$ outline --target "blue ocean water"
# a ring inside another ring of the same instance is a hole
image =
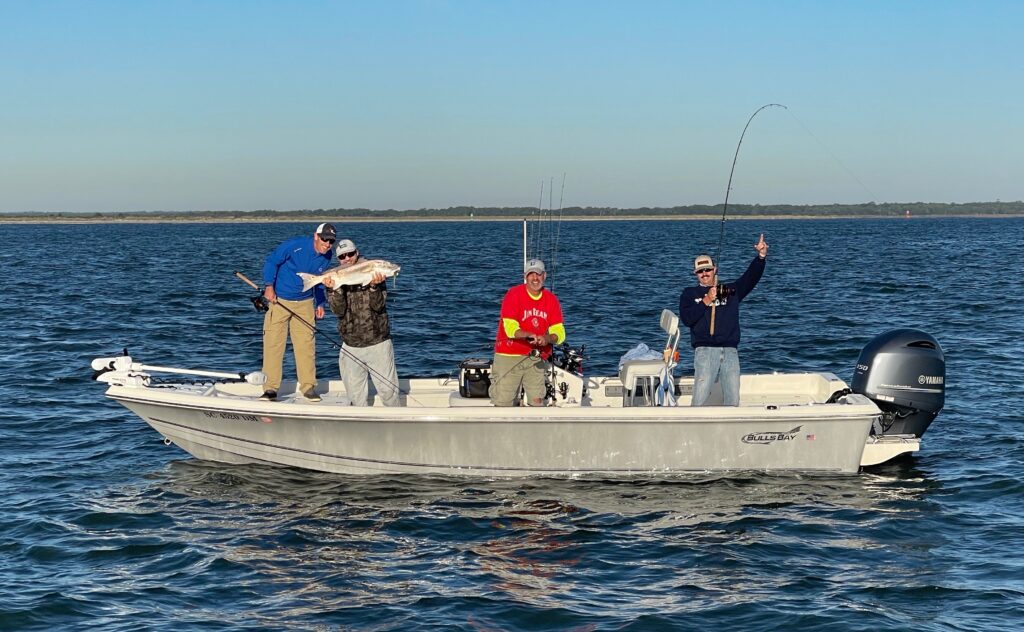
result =
[[[3,335],[0,345],[0,575],[0,629],[181,630],[850,630],[1024,630],[1024,433],[1019,382],[1024,354],[1024,268],[1014,247],[1024,242],[1024,218],[728,221],[721,274],[734,279],[745,268],[761,231],[771,247],[766,275],[744,304],[741,358],[745,371],[827,370],[849,380],[859,351],[873,336],[896,327],[918,327],[936,336],[947,354],[947,402],[918,455],[850,477],[742,475],[628,480],[492,479],[398,476],[342,476],[263,466],[231,466],[193,460],[103,394],[102,386],[90,380],[89,360],[128,348],[138,360],[154,364],[246,371],[260,366],[260,323],[234,270],[258,280],[263,257],[282,239],[311,231],[309,224],[0,225]],[[515,222],[338,224],[370,256],[389,258],[404,267],[389,301],[400,375],[446,375],[464,357],[487,354],[501,297],[521,266],[521,226]],[[553,285],[564,306],[570,343],[586,344],[588,373],[613,373],[618,357],[639,342],[661,344],[658,313],[673,308],[698,251],[716,252],[718,221],[552,222],[533,226],[535,247],[554,265]],[[317,366],[321,377],[336,376],[336,354],[321,341]]]

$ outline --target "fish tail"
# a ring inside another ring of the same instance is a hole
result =
[[[297,272],[298,276],[302,279],[303,285],[303,291],[308,290],[318,284],[321,280],[321,276],[314,275],[307,273],[301,272]]]

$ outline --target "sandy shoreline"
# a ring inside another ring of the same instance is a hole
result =
[[[19,217],[5,217],[0,214],[0,225],[65,224],[217,224],[244,223],[299,223],[310,222],[355,223],[436,222],[508,222],[537,221],[538,217],[431,217],[419,216],[379,218],[318,215],[289,218],[254,218],[244,217],[214,218],[210,217],[192,218],[181,216],[155,217],[91,217],[79,218],[66,216],[54,217],[35,216]],[[1011,218],[1024,216],[1020,214],[958,214],[940,215],[936,214],[907,217],[895,215],[754,215],[728,216],[728,221],[825,220],[888,219],[899,220],[946,217],[951,218]],[[563,221],[656,221],[660,220],[675,221],[720,220],[722,215],[686,215],[644,216],[638,215],[608,216],[567,216],[557,218]]]

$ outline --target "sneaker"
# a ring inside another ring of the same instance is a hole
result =
[[[265,390],[259,399],[271,401],[276,400],[277,396],[277,390]]]
[[[305,399],[310,402],[320,402],[321,398],[312,388],[302,393],[302,394]]]

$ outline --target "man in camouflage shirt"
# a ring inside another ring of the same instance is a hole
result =
[[[347,285],[334,288],[332,279],[325,279],[328,303],[338,319],[338,331],[344,341],[339,356],[339,368],[348,398],[353,406],[369,406],[368,378],[372,378],[376,391],[385,406],[400,406],[397,375],[388,314],[386,310],[387,291],[384,277],[378,272],[367,286]],[[350,266],[362,260],[352,240],[344,239],[338,242],[335,251],[342,267]]]

